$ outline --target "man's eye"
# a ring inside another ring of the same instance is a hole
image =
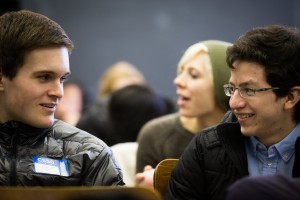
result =
[[[41,74],[38,78],[43,81],[46,81],[50,79],[50,75],[46,74],[42,75]]]
[[[254,94],[255,93],[255,89],[251,88],[244,88],[245,92],[248,94]]]
[[[66,82],[68,79],[67,77],[62,77],[60,81],[62,83]]]

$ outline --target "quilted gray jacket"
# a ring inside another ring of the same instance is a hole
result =
[[[18,122],[12,121],[0,124],[0,185],[5,186],[69,186],[120,185],[124,185],[121,171],[108,146],[98,138],[90,134],[65,123],[59,120],[55,120],[53,126],[47,129],[42,129],[34,128]]]

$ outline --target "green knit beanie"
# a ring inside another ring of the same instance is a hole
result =
[[[208,48],[208,53],[212,65],[212,69],[214,88],[216,104],[226,112],[229,108],[229,97],[227,97],[224,93],[223,85],[228,83],[230,76],[230,71],[228,66],[226,62],[226,51],[228,47],[232,45],[232,44],[227,42],[216,40],[207,40],[205,41],[199,42],[203,44]]]

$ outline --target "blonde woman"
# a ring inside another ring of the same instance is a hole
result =
[[[178,71],[177,76],[174,80],[178,97],[177,103],[179,110],[177,113],[157,118],[147,123],[140,132],[138,137],[137,166],[137,172],[136,179],[137,185],[153,187],[153,179],[154,167],[162,160],[168,158],[179,158],[188,144],[197,132],[205,128],[220,122],[225,113],[229,109],[228,102],[229,98],[225,96],[223,89],[223,85],[227,83],[230,75],[230,73],[225,60],[226,50],[230,43],[216,40],[209,40],[194,44],[187,49],[178,63]]]

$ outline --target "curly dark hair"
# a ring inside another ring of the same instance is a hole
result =
[[[273,87],[279,87],[281,90],[273,90],[277,97],[283,97],[287,95],[292,87],[296,86],[300,86],[300,33],[297,28],[280,25],[270,25],[270,26],[254,28],[238,38],[231,47],[227,48],[227,62],[230,68],[234,68],[233,63],[238,60],[258,63],[263,66],[267,82]],[[300,121],[300,103],[298,102],[295,109],[294,116],[294,120]]]

